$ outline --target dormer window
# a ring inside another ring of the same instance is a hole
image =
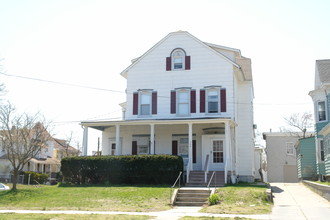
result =
[[[177,48],[172,51],[169,57],[166,57],[166,69],[167,71],[176,70],[190,70],[190,56],[186,56],[186,52],[182,49],[181,48]]]
[[[184,52],[180,49],[175,50],[172,54],[172,59],[173,67],[172,65],[173,70],[180,70],[184,69]]]

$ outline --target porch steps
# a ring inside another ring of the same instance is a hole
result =
[[[205,175],[204,171],[191,171],[189,175],[189,182],[185,184],[185,186],[190,187],[206,187],[212,175],[213,171],[209,171],[207,178],[207,183],[205,183],[204,175]],[[210,187],[221,187],[225,185],[224,171],[214,171],[216,172],[211,182]]]
[[[176,199],[174,203],[174,206],[202,206],[208,203],[208,199],[212,191],[206,188],[204,189],[198,188],[192,189],[194,188],[180,188],[177,193]]]

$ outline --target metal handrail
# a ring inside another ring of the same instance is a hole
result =
[[[180,187],[180,178],[182,174],[182,172],[181,170],[176,180],[172,186],[171,185],[170,196],[170,205],[172,201],[171,202],[172,196],[172,191],[175,186],[179,180],[179,189]]]
[[[213,172],[210,179],[208,184],[207,187],[208,188],[210,188],[210,185],[212,180],[215,175],[216,172],[214,170]],[[216,186],[216,178],[215,180],[215,188]]]

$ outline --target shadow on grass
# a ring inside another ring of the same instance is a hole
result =
[[[232,187],[241,188],[239,187],[243,188],[246,187],[261,188],[267,188],[267,184],[263,183],[243,183],[241,182],[237,184],[226,184],[225,187]]]
[[[157,188],[169,188],[172,186],[168,185],[155,185],[137,184],[136,185],[130,184],[95,184],[81,184],[77,185],[65,183],[60,183],[59,182],[58,187],[134,187]]]

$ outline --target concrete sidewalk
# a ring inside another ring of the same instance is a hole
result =
[[[205,217],[227,217],[232,218],[236,217],[256,219],[270,219],[268,215],[246,215],[224,214],[219,214],[201,213],[197,212],[202,208],[200,207],[174,207],[174,208],[166,211],[156,212],[126,212],[104,211],[73,211],[75,210],[67,211],[50,211],[28,210],[0,210],[0,213],[15,213],[28,214],[32,213],[45,214],[93,214],[114,215],[118,215],[122,214],[127,215],[145,215],[152,216],[158,220],[176,220],[182,217],[186,216]]]
[[[274,205],[270,219],[279,220],[283,220],[287,219],[292,220],[311,220],[315,219],[320,220],[330,220],[330,203],[325,199],[319,195],[315,193],[309,189],[301,183],[271,183],[274,199]]]

